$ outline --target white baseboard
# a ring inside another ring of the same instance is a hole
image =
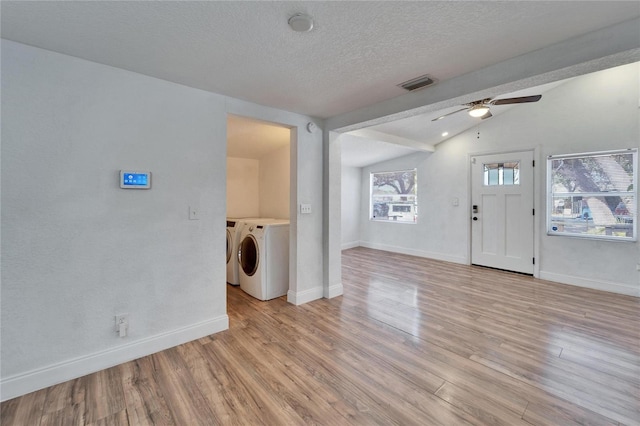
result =
[[[226,314],[219,317],[139,340],[120,346],[92,354],[5,378],[0,381],[0,400],[4,401],[41,389],[121,364],[136,359],[194,340],[225,330],[229,328],[229,319]]]
[[[307,290],[299,292],[294,292],[289,290],[287,294],[287,301],[295,305],[299,305],[323,298],[323,287],[318,287]]]
[[[360,241],[352,241],[354,242],[343,243],[341,246],[341,250],[344,250],[352,248],[359,247],[360,245]]]
[[[343,286],[341,282],[336,284],[331,285],[325,290],[324,295],[325,298],[332,298],[343,295]]]
[[[466,265],[470,263],[466,257],[461,257],[448,255],[439,253],[422,251],[422,250],[411,249],[403,247],[384,244],[360,241],[360,246],[368,248],[382,250],[397,253],[427,258]]]
[[[634,287],[618,283],[579,277],[543,271],[540,271],[540,279],[551,281],[563,284],[567,284],[582,287],[627,295],[638,297],[640,297],[640,285]]]
[[[315,288],[296,293],[289,291],[287,294],[287,301],[295,305],[299,305],[323,298],[332,298],[343,294],[343,288],[341,283],[330,286],[325,292],[325,288]]]

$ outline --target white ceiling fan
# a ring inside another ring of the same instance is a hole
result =
[[[433,121],[437,121],[449,116],[464,111],[468,111],[469,115],[475,118],[487,119],[491,117],[490,106],[495,105],[502,105],[537,102],[541,99],[542,95],[535,95],[531,96],[517,97],[512,98],[498,99],[493,99],[489,98],[481,100],[474,101],[470,103],[466,104],[464,108],[445,114],[432,120]]]

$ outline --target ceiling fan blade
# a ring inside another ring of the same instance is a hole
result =
[[[540,100],[542,96],[540,95],[535,95],[533,96],[517,97],[513,98],[499,99],[490,101],[490,105],[497,105],[514,104],[523,103],[536,102]]]
[[[450,115],[455,114],[459,112],[468,110],[468,108],[463,108],[458,110],[457,110],[443,115],[434,119],[431,120],[433,121],[437,121],[442,119]]]
[[[492,115],[492,114],[489,110],[485,115],[481,116],[481,118],[482,120],[487,119],[493,116]]]

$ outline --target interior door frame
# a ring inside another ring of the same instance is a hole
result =
[[[540,159],[541,146],[526,146],[510,150],[498,150],[476,151],[467,153],[467,212],[468,216],[467,225],[467,264],[471,266],[472,258],[472,229],[471,225],[472,187],[472,158],[476,156],[493,155],[505,155],[523,152],[532,152],[535,163],[533,170],[533,207],[536,213],[534,218],[533,241],[533,252],[536,260],[533,266],[533,274],[534,278],[540,278],[540,245],[541,227],[545,220],[546,215],[545,206],[541,203],[542,197],[542,189],[546,187],[542,179],[546,174],[546,162]]]

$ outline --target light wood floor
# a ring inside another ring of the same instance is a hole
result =
[[[296,307],[282,299],[262,303],[229,286],[229,330],[169,350],[5,402],[1,406],[1,425],[146,425],[250,425],[345,424],[424,425],[640,425],[640,299],[545,282],[525,276],[475,267],[470,267],[361,248],[343,251],[344,296],[328,300],[320,300]]]

